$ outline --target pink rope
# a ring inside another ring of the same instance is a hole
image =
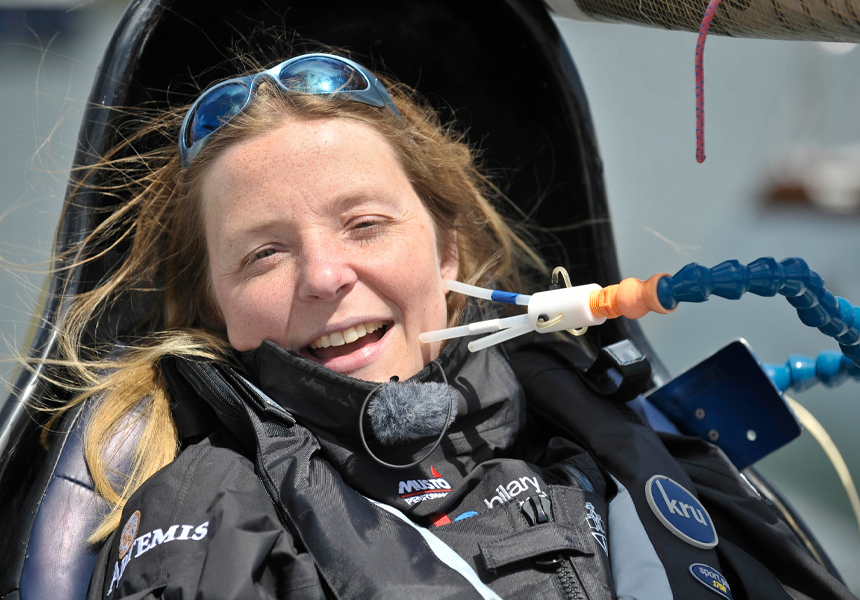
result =
[[[695,54],[696,106],[696,159],[698,163],[703,163],[705,159],[704,144],[704,83],[703,60],[705,43],[711,23],[721,0],[710,0],[701,24]]]

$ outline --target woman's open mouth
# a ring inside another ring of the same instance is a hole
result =
[[[311,343],[305,350],[308,354],[324,363],[333,359],[351,354],[382,339],[388,328],[388,324],[381,321],[360,324],[342,331],[324,335]]]

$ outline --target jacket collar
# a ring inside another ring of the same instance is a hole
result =
[[[358,439],[358,412],[367,395],[380,383],[362,380],[338,373],[320,365],[294,352],[284,350],[273,342],[265,341],[258,348],[238,354],[241,363],[250,373],[260,389],[293,415],[299,422],[313,430],[321,429],[344,437]],[[468,358],[465,344],[451,344],[445,347],[437,360],[451,382]],[[429,365],[408,380],[416,382],[441,381],[441,376],[435,367]],[[464,396],[460,394],[459,411],[467,409]]]
[[[239,360],[261,390],[295,417],[298,423],[310,429],[329,455],[366,454],[361,446],[358,428],[358,415],[365,398],[379,384],[342,375],[267,341],[254,350],[238,353]],[[443,445],[446,455],[455,454],[467,472],[473,465],[497,456],[512,446],[517,434],[525,422],[524,395],[520,384],[507,362],[495,348],[470,354],[464,340],[453,340],[443,350],[437,360],[458,397],[457,419],[445,436],[449,443]],[[369,427],[365,424],[365,432],[375,453],[405,464],[421,454],[435,439],[426,438],[394,447],[383,447],[374,440]],[[419,382],[442,381],[438,369],[429,365],[409,380]]]

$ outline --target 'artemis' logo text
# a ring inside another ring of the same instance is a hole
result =
[[[169,542],[186,540],[199,541],[206,537],[208,530],[208,521],[198,525],[172,525],[165,531],[159,528],[135,538],[124,554],[120,561],[116,561],[111,582],[106,596],[110,596],[115,587],[120,581],[128,564],[133,557],[137,558],[156,547]],[[139,524],[139,513],[135,513],[138,517]],[[137,551],[133,552],[136,545]]]

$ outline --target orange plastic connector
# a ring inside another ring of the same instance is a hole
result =
[[[603,288],[601,290],[592,292],[590,296],[590,307],[592,314],[598,317],[602,316],[608,318],[616,318],[622,314],[617,311],[617,293],[619,286],[617,283]]]
[[[624,279],[620,284],[610,285],[592,293],[589,298],[591,313],[598,317],[615,318],[622,316],[632,319],[637,319],[651,312],[666,314],[672,312],[676,309],[667,310],[661,305],[657,296],[656,288],[659,281],[664,277],[670,277],[669,273],[662,273],[653,276],[646,281],[633,278]]]

